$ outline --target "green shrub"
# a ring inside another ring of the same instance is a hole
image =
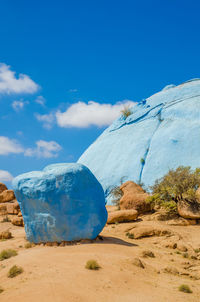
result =
[[[140,161],[143,166],[145,163],[145,159],[143,158],[141,158]]]
[[[22,268],[15,265],[12,267],[11,268],[8,273],[8,277],[11,278],[13,278],[22,273],[23,273],[23,269]]]
[[[86,269],[93,270],[99,270],[101,268],[97,261],[95,260],[88,260],[85,266]]]
[[[124,107],[121,111],[122,114],[124,118],[126,118],[130,115],[132,114],[132,113],[129,106],[124,106]]]
[[[161,200],[166,201],[170,201],[172,200],[176,202],[176,203],[181,200],[195,201],[196,200],[195,195],[196,191],[200,185],[200,169],[196,169],[195,171],[191,171],[191,167],[185,167],[181,166],[174,170],[169,170],[169,172],[162,178],[156,181],[154,186],[150,188],[153,190],[153,194],[158,194],[160,199]]]
[[[190,167],[186,167],[180,166],[175,170],[171,170],[163,177],[155,182],[154,186],[151,187],[152,195],[147,198],[146,202],[150,203],[153,209],[155,205],[159,205],[161,207],[165,208],[167,212],[173,213],[177,213],[177,202],[183,200],[190,202],[195,202],[196,200],[195,194],[197,189],[200,185],[200,170],[199,168],[194,171],[192,171]]]
[[[192,293],[192,291],[188,285],[183,284],[179,286],[179,291],[181,291],[185,293]]]
[[[17,255],[17,252],[16,251],[11,249],[6,249],[8,250],[3,250],[0,254],[0,261],[2,261],[6,259],[8,259],[12,257]]]
[[[199,253],[200,252],[200,248],[196,248],[198,249],[194,249],[195,254],[196,253]]]

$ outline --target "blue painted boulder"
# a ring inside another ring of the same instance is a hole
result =
[[[85,239],[94,239],[100,233],[107,221],[107,212],[105,206],[105,201],[104,192],[100,184],[88,168],[83,165],[76,163],[64,164],[55,164],[47,166],[43,171],[35,171],[20,175],[13,180],[13,186],[24,220],[26,234],[29,241],[37,243],[44,242],[52,242],[71,241]]]
[[[98,138],[83,154],[78,161],[88,167],[101,183],[104,189],[107,200],[110,201],[111,199],[109,194],[113,186],[120,185],[120,180],[126,181],[131,180],[137,183],[142,183],[147,187],[153,185],[156,179],[160,178],[166,174],[169,169],[174,169],[180,165],[189,166],[193,168],[200,167],[200,79],[194,79],[177,86],[173,85],[166,86],[163,90],[140,102],[131,108],[131,113],[127,118],[122,115],[109,127]]]

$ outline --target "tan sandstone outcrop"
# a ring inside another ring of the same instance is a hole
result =
[[[2,203],[11,201],[15,199],[15,196],[13,190],[5,190],[1,193],[0,194],[0,203]]]
[[[137,210],[138,214],[144,213],[149,211],[151,210],[150,205],[150,204],[145,202],[145,201],[149,195],[143,190],[141,186],[138,185],[132,181],[128,181],[126,182],[120,186],[120,188],[123,193],[123,195],[120,200],[120,208],[121,210],[126,209],[132,209]]]
[[[12,216],[9,218],[13,224],[18,226],[22,226],[24,225],[22,216],[19,205],[15,197],[14,191],[12,190],[8,190],[6,186],[2,183],[0,183],[0,216],[4,216],[4,218],[3,219],[7,217],[7,215]]]
[[[107,223],[110,224],[118,222],[127,222],[134,221],[138,216],[138,212],[135,210],[118,210],[120,211],[116,211],[108,213],[108,218]]]
[[[20,226],[24,226],[23,218],[22,217],[14,216],[11,220],[11,222],[13,225]]]
[[[191,219],[195,220],[196,219],[200,219],[200,203],[196,202],[179,201],[177,204],[177,206],[178,212],[180,216],[187,219]]]
[[[6,190],[7,190],[7,186],[4,184],[0,182],[0,193],[1,193]]]

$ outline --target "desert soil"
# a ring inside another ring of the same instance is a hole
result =
[[[109,302],[113,301],[118,302],[200,302],[200,254],[193,250],[200,248],[200,225],[188,226],[168,226],[165,222],[149,221],[147,215],[135,222],[110,225],[106,225],[102,233],[103,239],[92,243],[85,243],[60,247],[51,247],[39,245],[29,248],[25,248],[26,241],[24,228],[13,226],[8,222],[0,223],[0,231],[8,229],[12,232],[13,238],[5,241],[0,241],[0,250],[11,248],[17,250],[18,255],[9,259],[0,262],[0,285],[4,290],[0,295],[0,302],[31,302],[35,301],[46,302]],[[126,234],[135,228],[141,228],[145,226],[158,228],[163,227],[173,232],[175,236],[156,236],[138,239],[128,238]],[[22,274],[12,278],[7,277],[8,270],[14,265],[20,266],[25,270]],[[87,270],[84,264],[91,259],[96,259],[102,268],[97,271]],[[177,239],[184,246],[188,248],[188,252],[186,253],[170,246],[170,239],[172,242]],[[177,288],[182,284],[189,285],[193,293],[181,293]],[[143,257],[143,252],[147,250],[153,252],[155,257]],[[135,258],[139,258],[143,264],[144,269],[135,265]]]

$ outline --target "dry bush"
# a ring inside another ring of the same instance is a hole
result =
[[[11,278],[13,278],[22,273],[23,273],[23,268],[19,267],[15,265],[12,267],[11,268],[8,273],[8,277]]]
[[[97,261],[95,260],[88,260],[85,266],[86,269],[93,270],[99,270],[101,268]]]
[[[181,291],[185,293],[192,293],[192,291],[188,285],[184,284],[183,284],[179,286],[179,291]]]
[[[17,251],[16,251],[12,249],[9,249],[1,251],[0,256],[0,261],[2,261],[6,259],[8,259],[12,257],[17,255]]]

